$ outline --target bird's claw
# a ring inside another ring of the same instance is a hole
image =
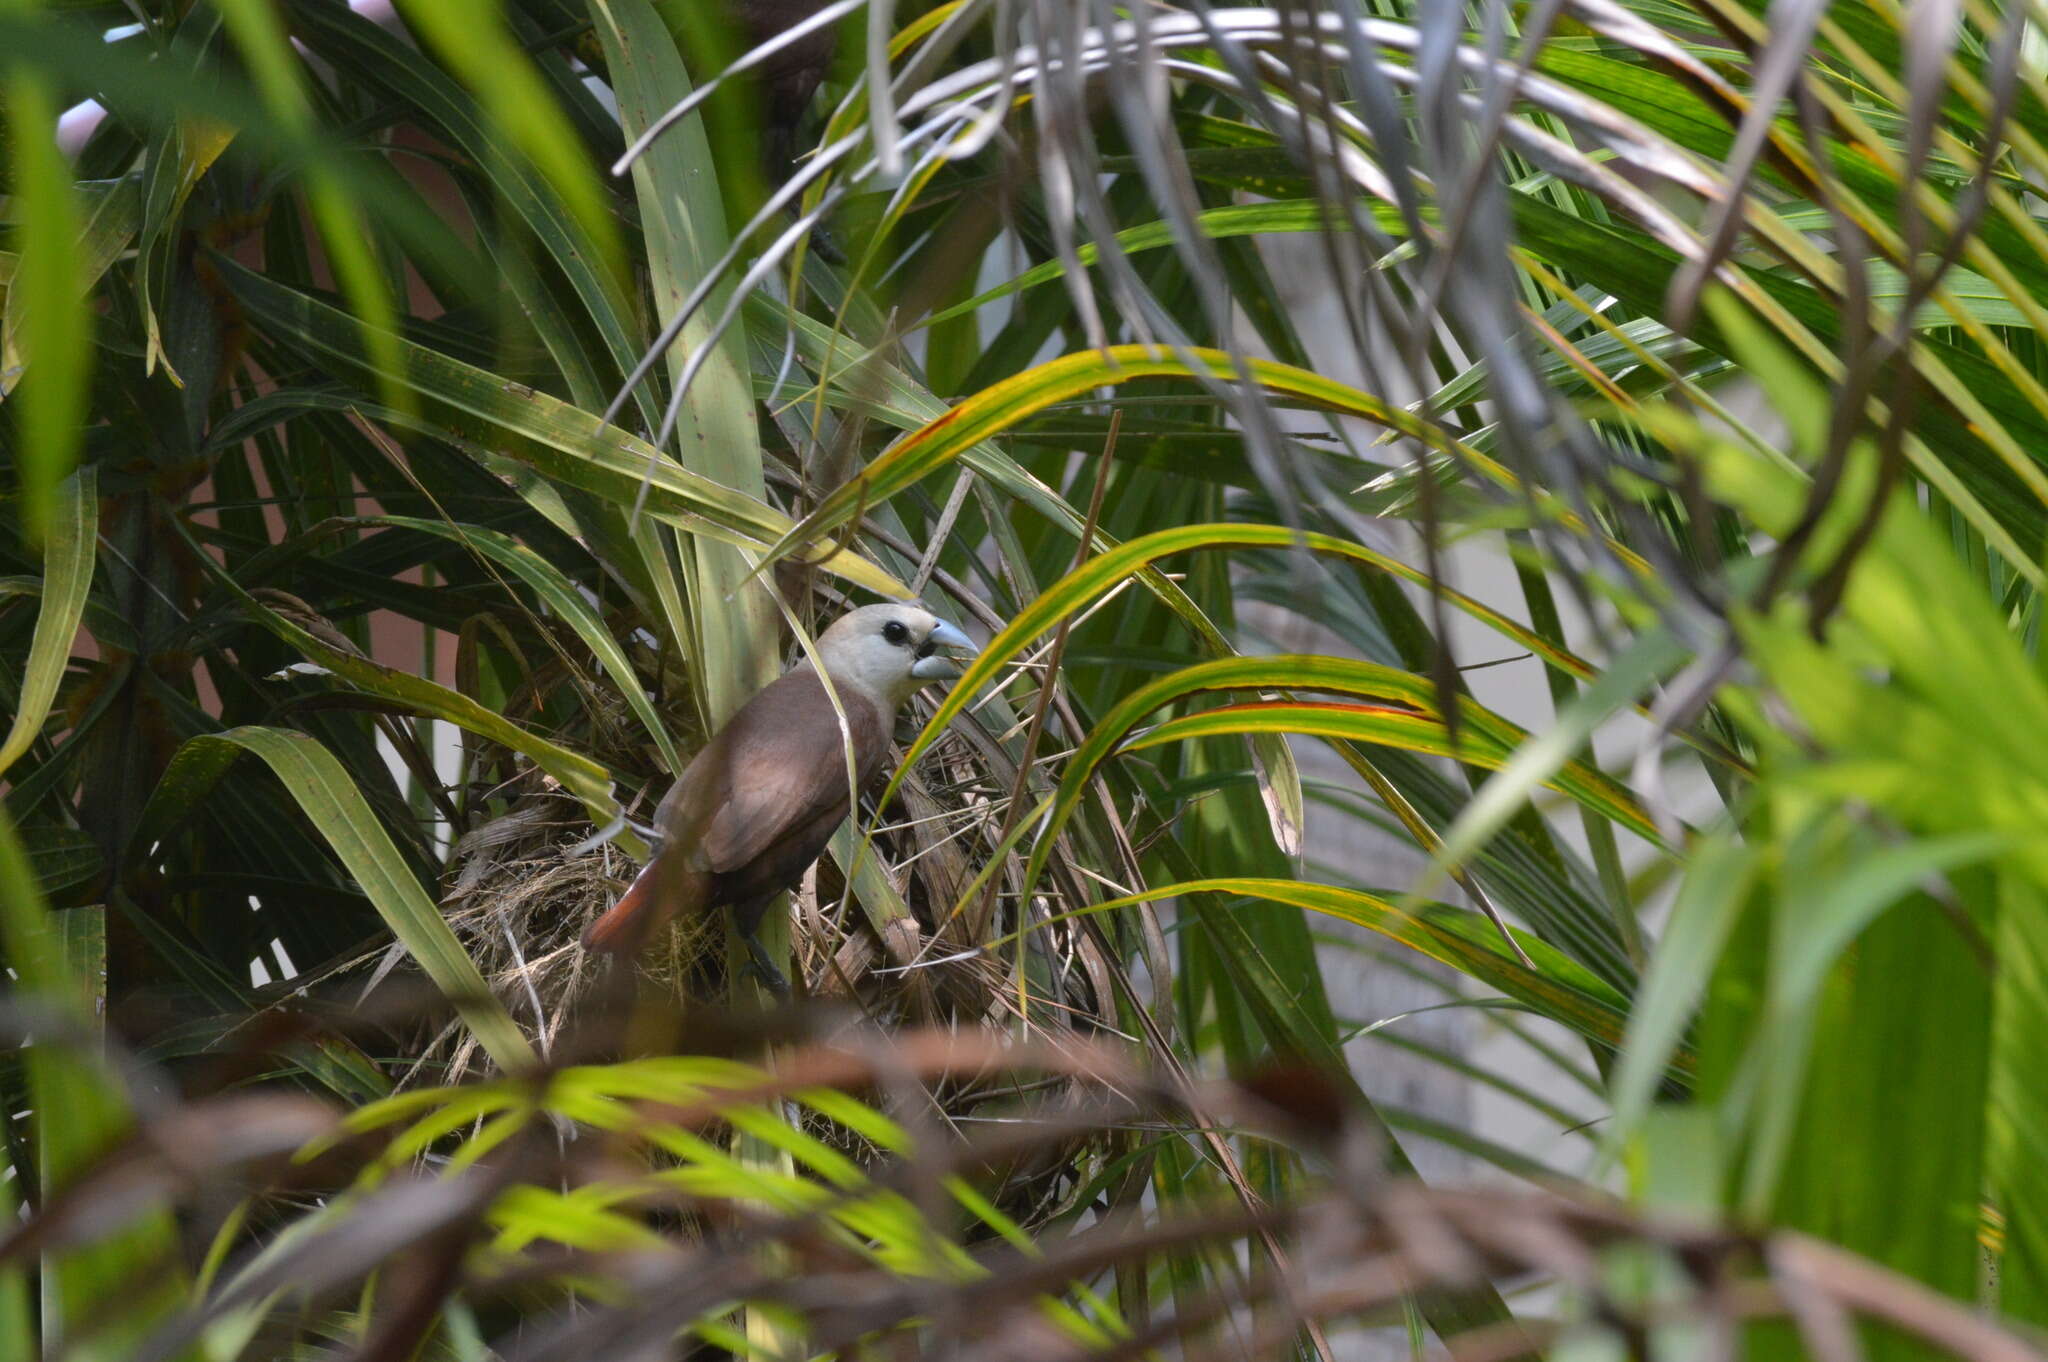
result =
[[[748,952],[749,964],[756,978],[778,1002],[787,1002],[791,995],[789,983],[786,977],[769,956],[756,937],[749,934],[742,937]]]
[[[810,247],[825,263],[836,266],[845,265],[846,255],[836,238],[824,222],[820,221],[813,226],[810,236]]]

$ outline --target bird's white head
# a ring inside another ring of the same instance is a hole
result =
[[[836,620],[818,639],[818,653],[834,683],[855,687],[891,713],[927,682],[958,674],[950,658],[941,655],[941,649],[971,655],[977,650],[965,633],[918,606],[904,603],[886,603],[859,607]]]

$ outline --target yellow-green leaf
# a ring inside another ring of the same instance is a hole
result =
[[[146,849],[192,811],[241,754],[253,752],[270,766],[423,972],[448,997],[483,1047],[501,1069],[514,1072],[531,1066],[536,1059],[523,1034],[485,984],[484,979],[340,763],[327,749],[306,734],[252,726],[192,738],[178,749],[140,818],[134,844]]]
[[[32,745],[55,700],[81,622],[95,567],[98,511],[96,470],[91,464],[77,469],[58,489],[46,527],[42,600],[20,688],[18,706],[0,752],[1,775]]]

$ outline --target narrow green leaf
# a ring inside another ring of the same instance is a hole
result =
[[[1040,635],[1102,595],[1119,582],[1173,553],[1202,549],[1251,548],[1297,548],[1347,559],[1426,587],[1430,578],[1419,570],[1349,540],[1270,525],[1223,523],[1180,526],[1151,533],[1110,548],[1067,574],[1026,606],[970,663],[939,704],[931,720],[907,750],[903,764],[890,789],[956,718],[965,712],[981,689]],[[1590,667],[1489,607],[1448,588],[1439,588],[1448,602],[1553,664],[1582,677],[1593,674]]]
[[[497,999],[336,758],[314,739],[289,730],[244,727],[189,739],[175,754],[139,821],[134,845],[145,850],[190,813],[243,752],[255,753],[269,765],[430,980],[449,998],[487,1053],[507,1073],[531,1068],[536,1059],[524,1036]]]
[[[23,528],[31,540],[39,538],[54,507],[55,489],[75,464],[84,426],[91,361],[92,313],[84,303],[78,217],[69,173],[52,136],[58,113],[47,79],[15,65],[6,79],[14,193],[22,220],[15,242],[23,264],[8,289],[8,319],[20,316],[21,357],[6,356],[3,365],[33,372],[15,400],[21,407],[18,458]],[[0,392],[14,387],[13,375],[0,372]]]
[[[463,446],[482,445],[560,482],[630,507],[644,495],[648,512],[694,533],[716,533],[732,542],[759,546],[789,532],[790,520],[763,503],[679,466],[641,439],[567,403],[393,335],[391,368],[380,369],[375,351],[366,357],[357,339],[361,329],[346,314],[221,257],[219,267],[255,318],[344,370],[374,380],[384,375],[417,394],[435,431]],[[857,555],[835,550],[814,564],[882,594],[902,598],[908,588]]]
[[[1612,987],[1537,938],[1516,930],[1515,936],[1537,967],[1528,969],[1502,947],[1497,928],[1481,914],[1441,904],[1427,904],[1411,909],[1365,891],[1295,880],[1251,878],[1217,878],[1171,884],[1091,906],[1088,911],[1108,911],[1145,902],[1194,894],[1233,895],[1284,904],[1356,924],[1437,960],[1533,1008],[1537,1012],[1613,1049],[1620,1046],[1628,1021],[1629,1001]],[[1687,1064],[1690,1057],[1680,1052],[1677,1062]]]
[[[1349,224],[1320,201],[1295,199],[1231,205],[1206,210],[1195,216],[1195,223],[1209,240],[1221,240],[1247,236],[1349,230]],[[1030,288],[1065,277],[1065,263],[1055,257],[1005,282],[923,319],[918,328],[937,326],[953,319],[975,315],[990,304]],[[1120,230],[1115,237],[1116,248],[1125,255],[1179,244],[1178,224],[1158,221]],[[1365,206],[1382,232],[1405,235],[1406,225],[1398,206],[1376,202]],[[1100,246],[1094,241],[1078,243],[1075,255],[1082,265],[1093,265],[1100,257]]]
[[[909,430],[944,418],[948,406],[904,371],[878,358],[867,358],[851,372],[844,372],[843,338],[801,313],[773,312],[762,304],[749,311],[750,320],[762,326],[787,323],[787,333],[805,362],[825,373],[840,373],[851,384],[833,389],[834,395],[850,408]],[[980,479],[1079,539],[1087,525],[1085,516],[991,441],[981,441],[959,452],[959,458]],[[1276,843],[1292,854],[1298,850],[1304,814],[1299,775],[1291,749],[1284,740],[1254,734],[1249,741],[1266,778],[1260,792]],[[1149,566],[1136,571],[1137,583],[1179,616],[1211,655],[1230,655],[1234,649],[1206,612],[1180,584]],[[1099,554],[1115,549],[1119,541],[1097,525],[1088,547]]]
[[[78,270],[75,282],[78,298],[84,299],[132,241],[138,228],[138,183],[132,176],[110,181],[79,181],[71,188],[86,210],[76,245]],[[12,255],[8,278],[9,288],[4,322],[0,322],[0,396],[10,393],[22,374],[21,333],[23,322],[36,289],[12,290],[12,280],[22,272],[21,256]]]
[[[1195,739],[1263,730],[1343,739],[1426,753],[1496,770],[1508,762],[1512,751],[1487,734],[1461,731],[1455,742],[1444,720],[1388,707],[1322,702],[1262,702],[1224,706],[1184,716],[1158,725],[1129,745],[1132,751]],[[1578,762],[1568,762],[1556,775],[1542,783],[1661,845],[1661,834],[1633,798],[1604,775]]]
[[[1750,1138],[1738,1208],[1756,1220],[1773,1216],[1805,1107],[1839,1086],[1848,1055],[1832,1055],[1826,1062],[1835,1072],[1816,1083],[1808,1083],[1813,1047],[1822,1030],[1822,992],[1835,961],[1877,918],[1933,876],[1991,856],[2008,844],[2007,837],[1980,833],[1879,847],[1837,816],[1823,815],[1784,836],[1784,865],[1771,916],[1772,940],[1767,999],[1735,1090],[1748,1094]]]
[[[9,1357],[30,1358],[39,1353],[39,1341],[26,1264],[11,1263],[0,1267],[0,1349]],[[24,1184],[29,1170],[9,1168],[14,1177],[0,1186],[0,1213],[12,1224],[22,1216],[23,1209],[15,1189]]]
[[[717,261],[727,245],[725,207],[720,191],[720,176],[700,116],[671,128],[632,168],[657,316],[666,324]],[[707,717],[720,723],[774,676],[779,613],[768,581],[755,580],[758,555],[735,552],[733,546],[699,540],[687,547],[697,632],[694,683],[700,687]],[[675,440],[683,461],[717,483],[757,500],[765,495],[765,478],[743,330],[730,327],[696,372],[679,414]],[[692,87],[674,38],[648,0],[590,0],[590,11],[618,101],[622,130],[630,142]],[[692,318],[668,356],[672,382],[679,381],[691,357],[702,353],[729,292],[727,285],[712,295],[711,309]]]
[[[399,703],[410,711],[443,719],[528,757],[583,803],[593,822],[603,829],[622,821],[609,771],[590,759],[537,736],[467,696],[425,678],[378,662],[358,652],[334,646],[254,598],[202,549],[201,561],[257,621],[316,663],[370,693]],[[642,850],[637,836],[628,829],[616,833],[621,847],[634,856]]]
[[[1681,1049],[1682,1038],[1758,873],[1760,853],[1726,837],[1713,837],[1699,844],[1658,949],[1637,994],[1620,1063],[1612,1079],[1611,1148],[1631,1137],[1646,1114],[1670,1057]]]
[[[1985,830],[1869,850],[1817,882],[1798,883],[1779,917],[1781,936],[1773,959],[1772,1005],[1789,1011],[1808,1005],[1818,993],[1828,969],[1877,916],[1932,877],[1991,857],[2011,844],[2009,835]]]
[[[1200,712],[1161,725],[1131,744],[1132,750],[1173,742],[1186,735],[1264,731],[1274,733],[1316,732],[1455,757],[1480,765],[1498,765],[1527,745],[1527,734],[1469,700],[1459,708],[1469,741],[1454,749],[1438,714],[1434,682],[1374,663],[1313,655],[1267,655],[1205,662],[1167,675],[1129,694],[1087,735],[1063,770],[1052,812],[1035,833],[1036,843],[1019,892],[1030,893],[1052,852],[1054,841],[1081,800],[1101,763],[1122,744],[1143,717],[1180,698],[1211,690],[1280,689],[1336,693],[1389,701],[1406,709],[1316,704],[1240,705]],[[1576,762],[1560,762],[1567,770],[1547,772],[1544,782],[1576,798],[1588,798],[1604,815],[1621,808],[1637,827],[1649,822],[1632,800],[1596,772]],[[1354,726],[1347,735],[1315,727],[1339,720]]]
[[[1246,358],[1242,373],[1235,358],[1218,350],[1194,349],[1190,361],[1156,346],[1132,344],[1080,352],[1052,360],[982,390],[902,439],[828,496],[815,511],[770,550],[771,561],[824,538],[868,507],[891,497],[992,437],[1017,425],[1055,403],[1137,379],[1166,377],[1194,379],[1196,364],[1211,378],[1252,383],[1271,394],[1299,399],[1345,415],[1359,417],[1437,448],[1444,437],[1414,414],[1363,391],[1291,365]],[[1582,529],[1577,516],[1542,489],[1524,488],[1505,467],[1470,445],[1454,444],[1458,458],[1494,482],[1525,494],[1562,525]]]
[[[127,1095],[99,1046],[105,1001],[103,909],[94,908],[48,913],[12,823],[0,809],[0,939],[21,1000],[48,1013],[48,1025],[25,1050],[39,1178],[44,1197],[67,1187],[130,1131],[134,1119]],[[45,1259],[42,1280],[43,1346],[53,1353],[67,1340],[80,1362],[123,1362],[154,1322],[183,1298],[175,1228],[166,1207],[147,1204],[125,1225],[107,1237]],[[13,1294],[12,1286],[0,1282],[0,1293]]]
[[[484,0],[401,0],[399,8],[406,22],[478,97],[510,144],[544,174],[560,201],[572,212],[591,253],[614,273],[622,266],[617,230],[588,155],[527,54],[505,28],[502,6]]]
[[[33,827],[20,830],[40,890],[47,895],[84,882],[100,872],[102,861],[97,842],[87,833],[79,829],[63,827]]]
[[[324,164],[315,161],[304,168],[307,199],[333,272],[355,311],[351,324],[380,371],[388,374],[397,368],[397,310],[373,251],[374,229],[340,178]],[[248,65],[253,81],[272,115],[291,129],[309,129],[315,121],[302,83],[304,72],[275,6],[264,0],[215,0],[215,4]],[[387,401],[404,406],[408,398],[397,384],[386,382]]]
[[[1437,859],[1445,866],[1461,865],[1500,830],[1539,785],[1548,785],[1573,763],[1571,753],[1586,749],[1598,725],[1633,704],[1647,686],[1684,659],[1686,653],[1670,631],[1658,628],[1634,640],[1580,696],[1574,698],[1548,732],[1515,744],[1511,759],[1479,789],[1447,833]]]
[[[461,543],[509,570],[540,593],[551,609],[567,621],[612,676],[625,700],[656,743],[671,773],[680,773],[683,764],[665,725],[644,691],[627,655],[569,578],[533,551],[507,535],[481,526],[453,524],[410,517],[387,516],[374,518],[374,522],[405,528]]]
[[[1302,1056],[1323,1068],[1351,1099],[1354,1117],[1371,1148],[1378,1149],[1384,1171],[1397,1179],[1420,1176],[1389,1123],[1354,1076],[1332,1034],[1326,1034],[1299,1004],[1299,981],[1281,976],[1243,924],[1246,915],[1222,909],[1214,895],[1197,893],[1189,898],[1195,917],[1216,948],[1215,954],[1232,993],[1241,1000],[1274,1051]],[[1424,1293],[1417,1306],[1441,1338],[1449,1339],[1473,1329],[1510,1325],[1514,1317],[1492,1284],[1482,1279],[1463,1291]]]
[[[159,131],[145,170],[148,182],[142,210],[135,273],[146,343],[145,374],[160,368],[177,384],[184,385],[165,352],[159,314],[167,302],[164,293],[183,242],[182,214],[189,197],[205,174],[234,141],[236,131],[228,125],[205,119],[182,119]]]
[[[89,465],[79,468],[56,489],[50,508],[45,541],[42,602],[21,683],[19,704],[0,751],[1,775],[34,743],[55,699],[79,631],[97,559],[98,494],[96,468]]]

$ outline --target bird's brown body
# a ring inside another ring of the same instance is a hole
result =
[[[689,763],[656,810],[657,853],[621,899],[587,928],[582,941],[590,949],[620,954],[638,949],[658,927],[678,916],[728,908],[740,933],[750,941],[768,903],[796,882],[821,853],[887,755],[896,708],[920,685],[940,674],[935,646],[968,646],[965,636],[914,606],[870,606],[842,618],[818,641],[832,693],[808,663],[786,674],[755,695]]]
[[[777,113],[793,123],[814,94],[834,56],[837,43],[837,26],[828,25],[770,56],[754,70],[768,90]],[[760,46],[815,15],[824,5],[824,0],[741,0],[735,7],[750,46]]]
[[[796,130],[835,56],[838,38],[837,26],[828,24],[768,56],[748,73],[761,92],[766,171],[778,183],[788,175],[795,148]],[[734,0],[732,11],[739,24],[739,39],[748,51],[777,38],[823,9],[826,0]]]
[[[872,779],[887,752],[889,735],[872,702],[844,682],[837,686],[847,730],[842,736],[829,697],[815,670],[788,672],[758,694],[696,755],[658,807],[655,823],[666,853],[651,862],[620,901],[587,929],[585,946],[614,951],[634,949],[653,928],[683,913],[730,907],[739,931],[751,936],[768,902],[802,876],[850,812],[852,791]],[[855,778],[850,784],[843,739],[851,740]]]

